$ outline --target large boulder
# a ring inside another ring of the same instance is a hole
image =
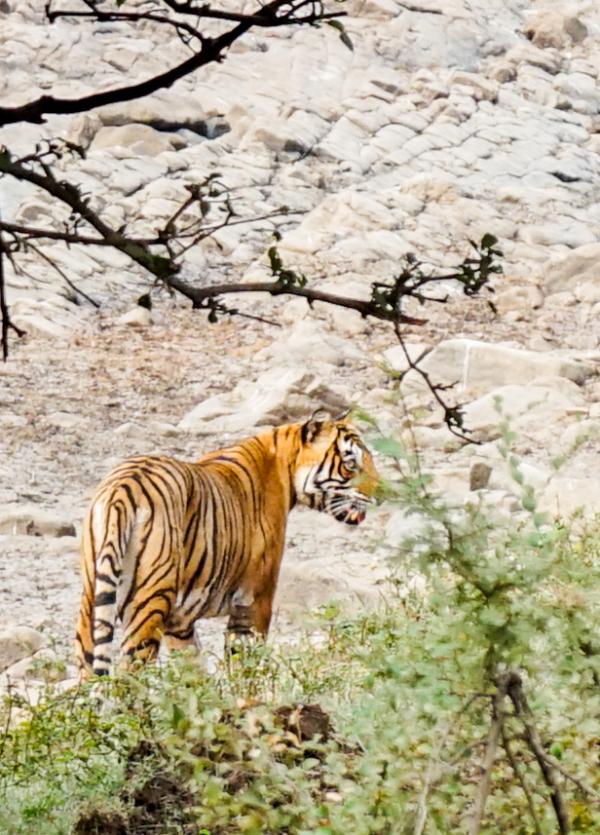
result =
[[[587,27],[576,17],[566,14],[562,10],[554,11],[546,9],[535,12],[529,16],[525,33],[529,40],[537,47],[544,49],[548,48],[561,49],[567,48],[574,43],[581,43],[588,35]]]
[[[502,385],[526,385],[542,377],[563,377],[580,384],[587,378],[597,373],[598,365],[591,360],[584,360],[559,352],[548,353],[521,349],[500,343],[487,343],[471,339],[457,338],[444,341],[426,355],[419,364],[430,376],[433,382],[447,384],[456,383],[460,390],[481,393]],[[400,345],[384,351],[384,359],[395,369],[401,371],[406,370],[406,358]],[[406,377],[416,377],[415,371]]]
[[[508,419],[511,429],[517,432],[535,436],[541,443],[550,442],[558,430],[564,429],[566,419],[587,416],[588,407],[583,397],[575,387],[570,391],[568,386],[561,386],[559,381],[545,380],[538,384],[501,386],[465,406],[464,411],[464,426],[475,433],[475,438],[480,441],[490,441],[501,436],[502,432],[501,425],[504,419]]]
[[[343,392],[337,388],[326,385],[314,372],[296,367],[276,366],[260,375],[255,381],[242,381],[232,391],[210,397],[191,410],[179,423],[178,429],[198,434],[237,433],[259,426],[268,426],[305,419],[315,408],[324,407],[334,411],[340,411],[347,407],[347,400]]]

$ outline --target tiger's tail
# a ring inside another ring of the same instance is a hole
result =
[[[125,503],[120,501],[117,490],[104,501],[96,501],[90,511],[82,542],[82,558],[84,578],[84,585],[77,638],[79,659],[83,678],[87,678],[92,673],[99,676],[108,674],[114,653],[114,636],[117,617],[117,596],[123,564],[133,525],[133,515]]]

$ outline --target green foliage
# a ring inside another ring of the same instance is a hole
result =
[[[8,730],[0,737],[0,831],[16,835],[72,833],[87,815],[116,816],[127,832],[195,833],[292,833],[296,835],[402,833],[438,835],[469,831],[482,789],[482,764],[500,703],[502,727],[489,771],[491,786],[484,802],[482,833],[550,834],[557,831],[557,817],[538,758],[546,758],[565,806],[569,828],[576,832],[600,832],[598,749],[600,738],[600,524],[577,530],[545,520],[511,450],[512,435],[506,425],[500,446],[523,503],[517,521],[479,502],[449,508],[434,494],[418,460],[393,439],[375,438],[374,445],[402,477],[387,480],[387,498],[420,523],[412,540],[391,554],[392,578],[380,610],[346,616],[336,603],[322,608],[297,644],[281,647],[246,645],[212,676],[205,675],[186,656],[44,700],[36,708],[14,699],[5,704]],[[314,737],[290,720],[315,701],[329,714],[334,731],[321,724]],[[412,588],[406,578],[421,576],[422,590]],[[509,674],[518,682],[509,694]],[[162,801],[148,805],[148,795]]]
[[[277,249],[275,246],[271,246],[268,250],[267,254],[272,275],[280,286],[277,292],[284,292],[294,287],[302,288],[306,286],[307,280],[303,274],[297,272],[290,268],[285,267]]]
[[[327,25],[328,25],[337,30],[340,34],[340,39],[343,44],[352,52],[354,48],[352,41],[347,32],[342,22],[336,19],[326,21]]]

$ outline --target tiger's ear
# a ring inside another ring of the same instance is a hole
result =
[[[348,408],[336,415],[333,419],[336,422],[340,422],[346,419],[350,414],[352,410]]]
[[[301,435],[303,443],[312,442],[318,435],[322,427],[324,422],[331,419],[330,414],[324,408],[318,408],[313,412],[311,416],[302,426]]]

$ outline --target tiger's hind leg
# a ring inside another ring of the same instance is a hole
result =
[[[85,522],[82,534],[81,551],[81,570],[83,583],[75,642],[75,651],[80,680],[85,682],[92,674],[93,670],[94,648],[93,621],[95,570],[95,559],[92,533],[90,529],[90,521],[88,517]]]
[[[93,669],[94,650],[93,631],[93,601],[91,596],[84,591],[82,594],[76,635],[75,646],[76,659],[79,672],[80,681],[85,681],[92,675]]]
[[[130,608],[123,614],[123,637],[121,645],[122,659],[121,666],[128,667],[133,662],[151,662],[156,659],[165,632],[168,615],[174,599],[174,595],[163,594],[152,596],[146,599],[133,612]]]
[[[149,662],[156,659],[163,638],[168,631],[168,623],[175,602],[177,589],[177,567],[179,555],[179,542],[176,530],[171,527],[167,518],[160,519],[157,514],[149,531],[149,536],[144,536],[147,529],[142,527],[134,532],[127,557],[130,567],[128,573],[131,579],[128,587],[124,586],[123,599],[120,603],[119,610],[123,631],[121,646],[124,666],[128,666],[132,661]]]
[[[170,623],[167,623],[164,639],[169,652],[193,651],[195,654],[199,654],[200,649],[196,640],[193,623],[187,630],[178,629],[174,630]]]

